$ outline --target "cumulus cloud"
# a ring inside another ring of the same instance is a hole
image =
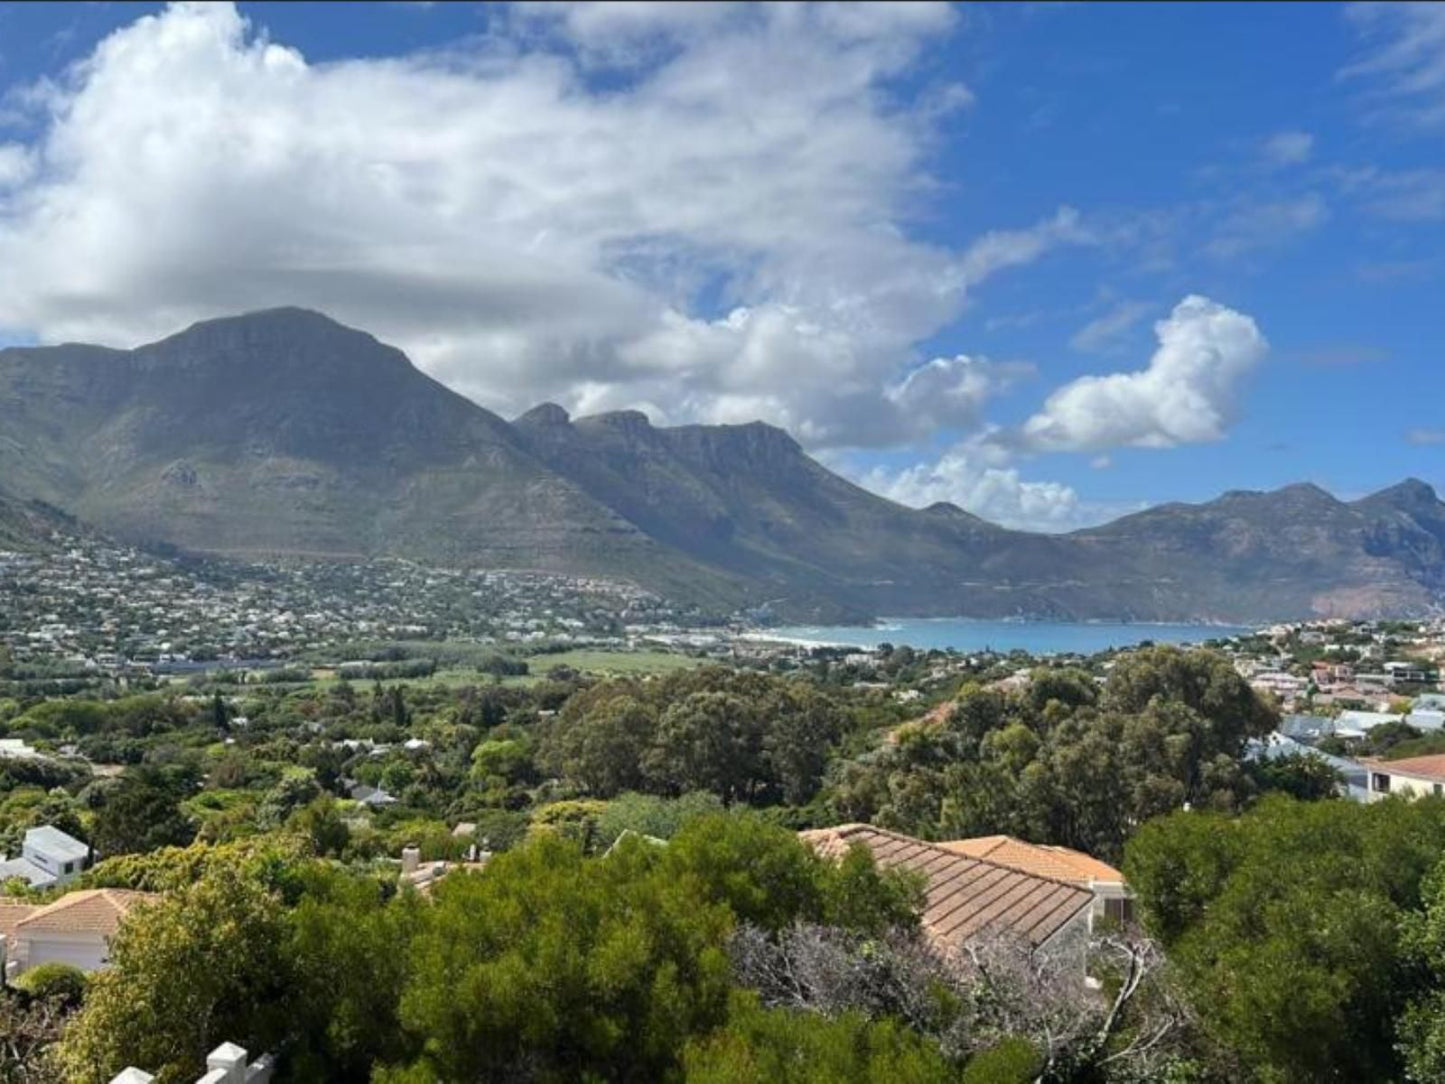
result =
[[[937,502],[949,502],[990,521],[1019,529],[1060,531],[1074,528],[1098,519],[1089,515],[1075,490],[1063,483],[1024,480],[1004,449],[982,435],[956,444],[933,463],[921,463],[896,471],[876,466],[859,479],[861,485],[888,498],[913,507],[924,507]]]
[[[959,20],[951,6],[927,4],[709,5],[699,11],[658,5],[551,5],[499,17],[487,38],[443,53],[318,64],[255,29],[229,4],[178,4],[116,32],[65,77],[22,96],[40,138],[22,150],[0,146],[0,327],[30,331],[45,341],[76,339],[128,345],[166,334],[195,319],[283,303],[315,307],[400,345],[428,372],[486,405],[510,413],[551,398],[575,410],[646,405],[664,421],[770,419],[817,447],[905,439],[919,429],[906,371],[921,360],[913,349],[960,314],[972,289],[995,273],[1089,238],[1069,209],[955,250],[921,242],[904,227],[930,192],[926,155],[947,101],[962,103],[967,93],[938,86],[900,98],[896,79]],[[951,358],[938,416],[970,417],[979,370]],[[623,69],[620,77],[593,78],[598,64]]]
[[[1221,439],[1234,416],[1236,397],[1242,380],[1265,356],[1268,344],[1252,318],[1199,296],[1188,296],[1154,327],[1159,345],[1145,370],[1083,377],[1058,388],[1010,440],[1027,449],[1041,451],[1101,451],[1126,446],[1159,448]]]

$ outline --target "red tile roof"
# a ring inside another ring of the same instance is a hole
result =
[[[956,853],[938,845],[864,824],[847,825],[801,832],[800,836],[824,857],[842,857],[855,842],[868,846],[880,868],[920,871],[926,876],[926,896],[923,915],[923,929],[940,942],[955,946],[987,928],[1003,928],[1026,937],[1034,946],[1041,945],[1092,905],[1093,894],[1071,883],[1018,870],[996,862]]]
[[[1397,773],[1432,781],[1445,782],[1445,754],[1437,754],[1394,760],[1388,760],[1377,758],[1362,758],[1361,762],[1372,770],[1388,773]]]
[[[1124,877],[1120,871],[1085,853],[1061,846],[1029,843],[1006,835],[995,835],[939,843],[940,847],[969,857],[982,858],[1026,872],[1087,887],[1094,882],[1124,883]]]
[[[35,913],[39,908],[35,905],[25,904],[4,899],[0,904],[0,936],[8,936],[13,934],[15,927],[19,922]]]
[[[152,893],[106,888],[71,892],[17,922],[15,931],[29,935],[42,932],[63,933],[96,932],[107,938],[114,935],[127,912],[137,904],[160,898]]]

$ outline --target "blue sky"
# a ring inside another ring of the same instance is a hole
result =
[[[243,3],[239,5],[0,4],[0,336],[9,341],[144,342],[202,317],[289,302],[317,307],[400,345],[429,373],[507,416],[547,398],[580,412],[638,406],[660,422],[768,420],[786,426],[823,460],[882,493],[917,505],[944,498],[1009,524],[1064,530],[1146,504],[1311,480],[1349,498],[1412,475],[1445,484],[1445,412],[1436,393],[1445,321],[1445,5],[1146,4],[838,7]]]

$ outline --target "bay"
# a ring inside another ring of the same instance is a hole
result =
[[[1038,655],[1073,653],[1085,654],[1131,646],[1144,642],[1188,644],[1245,633],[1252,630],[1235,626],[1089,622],[997,621],[960,618],[885,618],[871,626],[791,626],[771,629],[755,634],[756,638],[800,643],[874,647],[883,642],[923,649],[953,649],[965,652],[990,649],[1001,653],[1019,649]]]

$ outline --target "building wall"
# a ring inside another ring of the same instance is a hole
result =
[[[28,937],[18,932],[10,949],[10,959],[17,964],[14,974],[19,974],[28,969],[49,962],[58,962],[77,967],[86,972],[100,970],[107,965],[107,947],[103,938],[96,934],[48,934]]]
[[[1445,793],[1445,784],[1390,772],[1377,765],[1367,765],[1368,801],[1378,801],[1392,795],[1415,798]],[[1388,788],[1381,788],[1381,777],[1388,778]]]

